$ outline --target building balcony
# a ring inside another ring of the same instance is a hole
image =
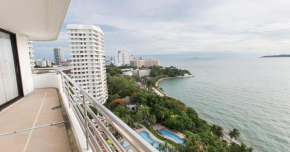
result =
[[[65,74],[54,69],[49,69],[34,69],[34,73],[39,73],[33,75],[34,91],[3,110],[0,114],[0,149],[6,151],[90,151],[119,152],[125,152],[128,150],[123,147],[119,140],[121,138],[127,140],[131,145],[131,150],[136,151],[151,151],[158,151],[126,124],[98,101],[77,84]],[[18,143],[17,146],[11,146],[15,143]]]
[[[0,149],[5,152],[12,151],[10,152],[23,151],[35,152],[42,151],[63,151],[65,152],[78,150],[71,130],[69,120],[63,114],[64,108],[61,104],[60,99],[58,95],[58,90],[54,88],[47,88],[43,89],[36,89],[35,91],[24,97],[9,107],[1,111],[0,118]],[[17,146],[14,145],[17,143]]]

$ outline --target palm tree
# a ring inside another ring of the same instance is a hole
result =
[[[231,144],[232,142],[233,137],[235,139],[237,139],[240,135],[240,133],[238,129],[234,128],[233,130],[229,132],[229,135],[231,139]]]
[[[145,119],[149,118],[147,117],[150,116],[150,108],[147,106],[143,106],[142,109],[142,111],[144,119]]]
[[[243,143],[241,143],[240,150],[242,152],[246,152],[247,150],[247,145]]]
[[[154,125],[156,122],[156,117],[154,116],[150,116],[149,119],[150,125]]]
[[[221,126],[217,126],[215,134],[216,134],[218,138],[224,137],[223,136],[223,128]]]
[[[211,128],[212,133],[215,133],[217,128],[217,125],[213,125]]]
[[[158,115],[161,121],[161,124],[163,119],[164,119],[165,115],[163,111],[159,111]]]
[[[223,134],[222,131],[223,133],[223,128],[222,127],[217,125],[213,125],[211,128],[211,131],[219,138],[220,138],[224,135]]]

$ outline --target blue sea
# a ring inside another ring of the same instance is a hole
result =
[[[238,59],[194,59],[178,58],[176,59],[161,59],[161,65],[168,66],[172,65],[183,69],[187,69],[196,77],[192,78],[180,78],[164,80],[160,83],[160,87],[162,87],[167,95],[177,98],[189,106],[193,108],[199,113],[200,117],[211,123],[221,125],[224,129],[224,133],[226,134],[235,127],[242,133],[238,141],[253,147],[254,151],[265,152],[290,152],[290,58],[260,58]]]

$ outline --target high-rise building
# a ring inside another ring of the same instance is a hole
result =
[[[99,27],[92,25],[74,25],[72,24],[67,26],[68,32],[69,44],[71,52],[71,63],[73,68],[72,71],[72,78],[89,93],[99,101],[103,103],[107,100],[107,90],[105,61],[104,42],[104,36],[103,32]]]
[[[32,45],[33,41],[27,41],[28,45],[29,53],[29,57],[30,61],[31,69],[33,69],[35,65],[34,55],[33,52],[34,52],[33,49],[33,43]]]
[[[122,51],[118,51],[118,55],[116,57],[115,61],[115,65],[119,66],[126,65],[130,65],[130,61],[132,57],[130,53],[128,52]]]
[[[63,62],[64,61],[63,50],[60,48],[54,48],[54,55],[55,63],[56,65],[60,65],[62,61]]]
[[[159,66],[160,62],[159,64],[159,60],[153,59],[149,59],[139,58],[141,59],[132,60],[130,61],[130,65],[132,66],[141,67],[143,66],[148,67],[155,66]]]

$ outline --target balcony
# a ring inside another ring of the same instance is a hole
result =
[[[65,74],[54,69],[35,69],[33,79],[35,91],[26,96],[19,101],[9,107],[5,108],[0,114],[0,149],[6,151],[95,151],[113,152],[142,151],[151,152],[158,151],[109,110],[89,94]],[[119,139],[127,140],[132,145],[125,149],[121,144]],[[15,143],[18,143],[17,146],[11,146]]]
[[[69,128],[69,122],[63,116],[62,112],[64,109],[60,107],[61,103],[59,99],[57,89],[51,88],[45,89],[38,89],[28,95],[9,107],[3,110],[0,115],[0,149],[5,152],[12,151],[27,151],[31,152],[44,151],[72,151],[71,147],[74,143],[71,144],[67,134],[72,132]],[[13,145],[17,142],[17,146]]]

